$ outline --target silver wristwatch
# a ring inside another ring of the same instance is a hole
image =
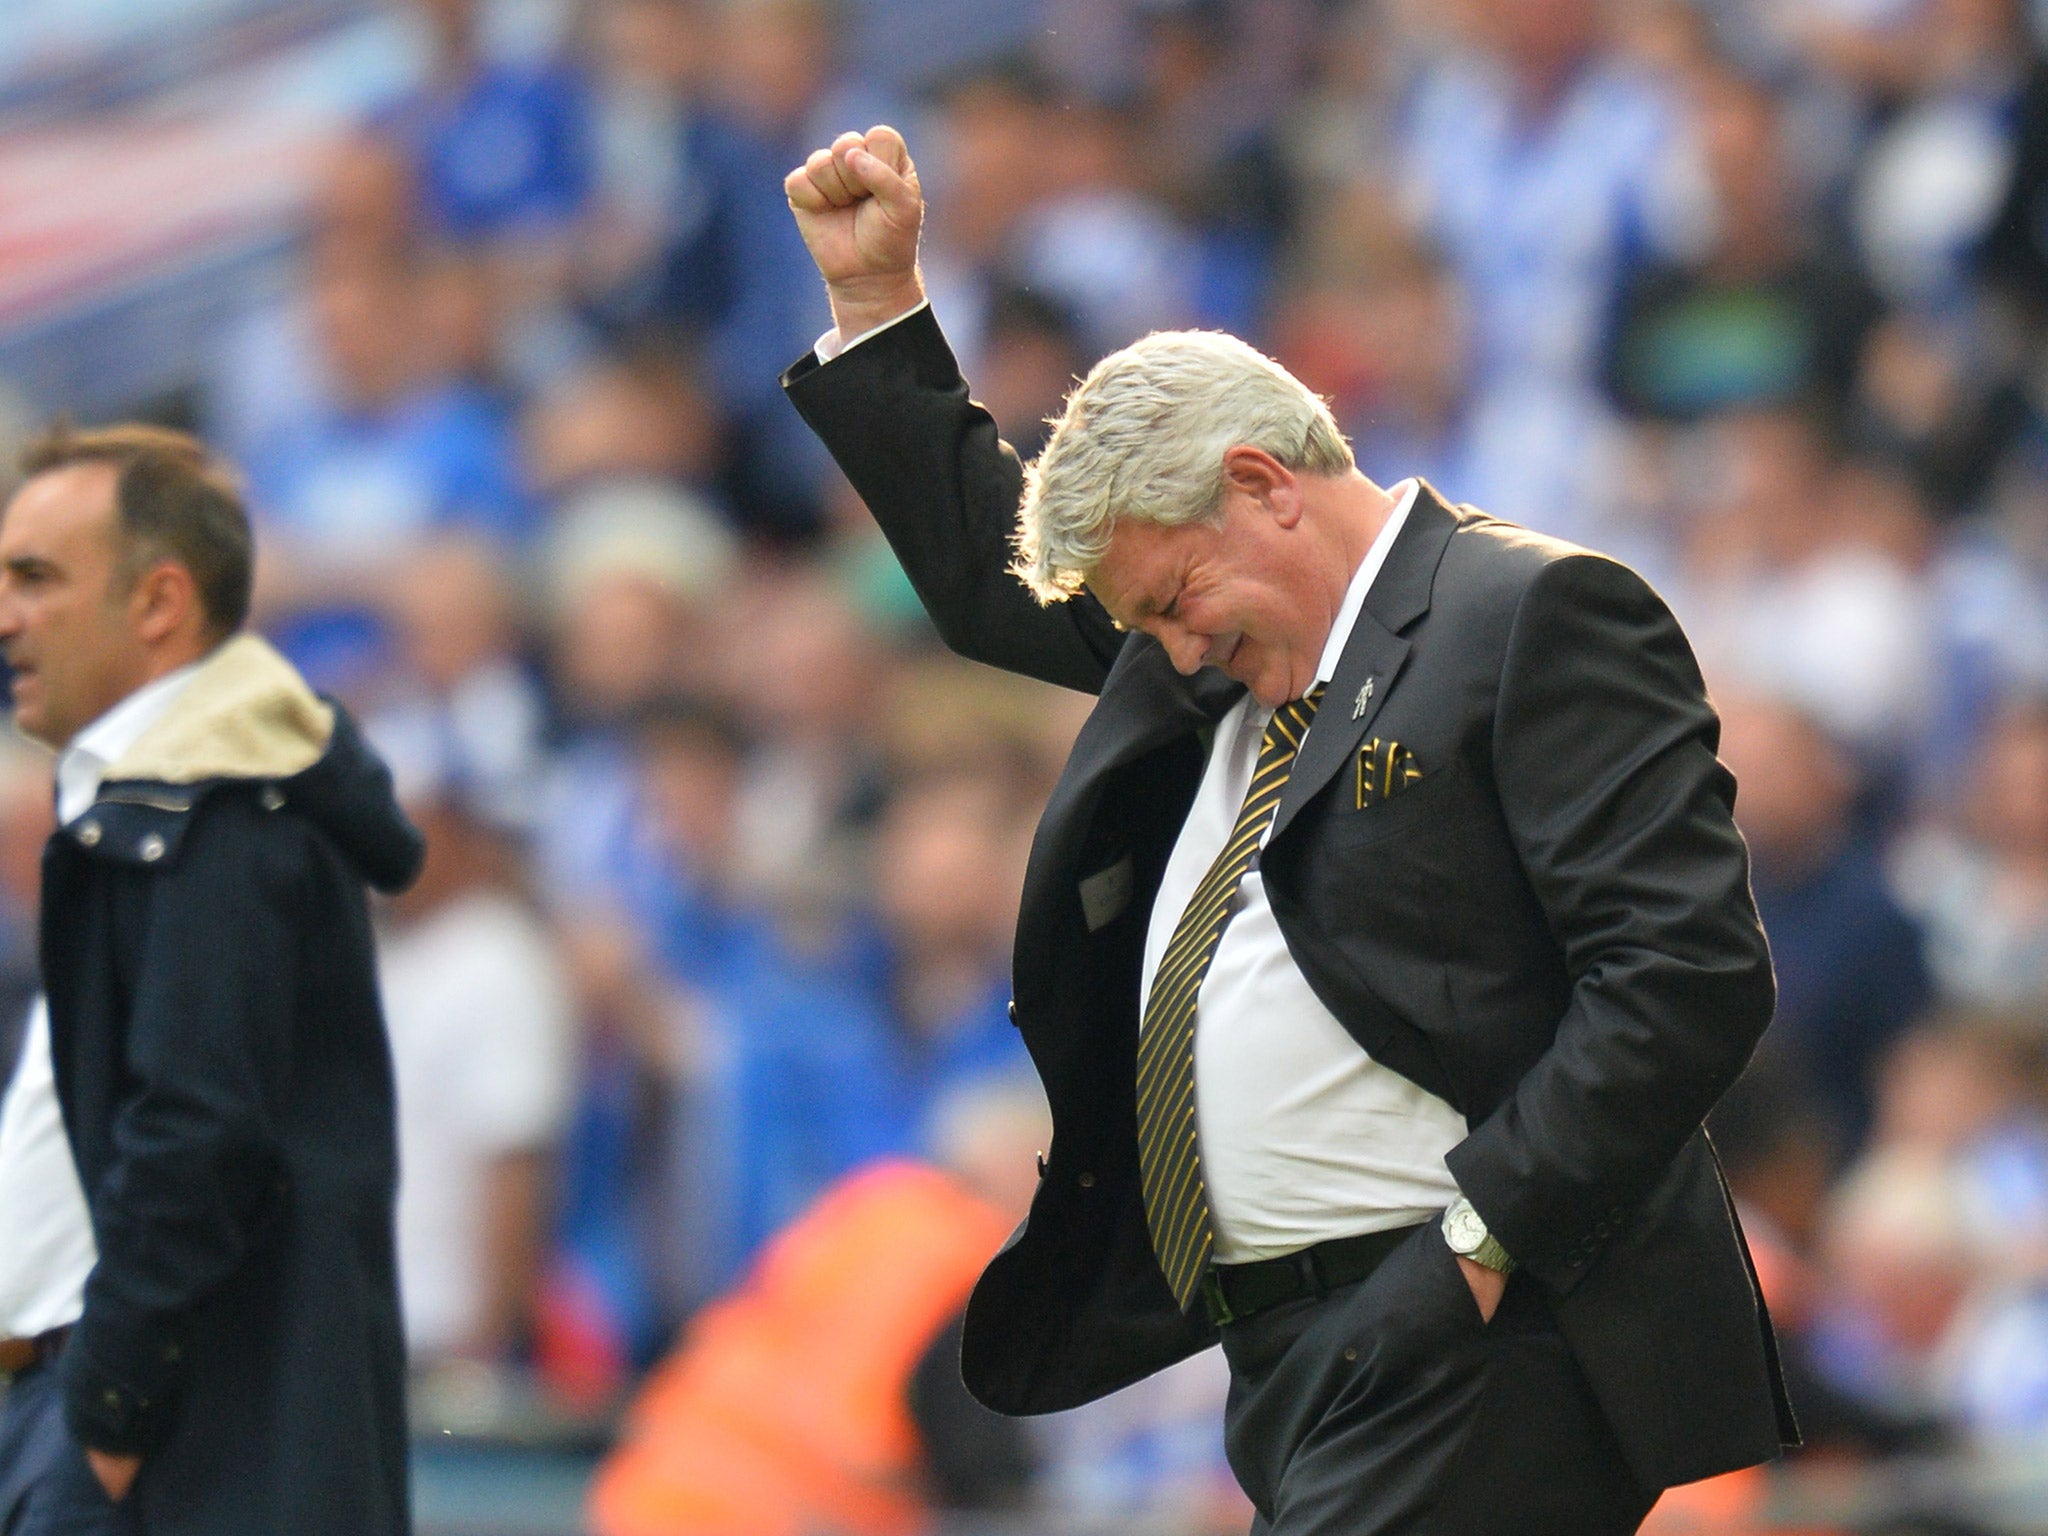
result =
[[[1456,1254],[1497,1272],[1508,1273],[1516,1267],[1516,1262],[1489,1232],[1482,1218],[1468,1199],[1461,1195],[1445,1210],[1441,1226],[1447,1246]]]

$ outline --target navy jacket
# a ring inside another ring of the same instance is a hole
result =
[[[396,808],[388,774],[340,711],[317,699],[268,645],[244,636],[217,649],[162,718],[110,772],[91,810],[54,834],[44,853],[42,947],[58,1092],[99,1248],[82,1315],[59,1364],[70,1427],[85,1445],[144,1457],[132,1498],[151,1533],[377,1536],[409,1530],[403,1345],[394,1260],[395,1137],[392,1070],[374,978],[365,882],[393,890],[416,875],[423,844]]]

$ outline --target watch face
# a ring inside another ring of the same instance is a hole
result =
[[[1446,1233],[1449,1244],[1456,1252],[1469,1256],[1483,1244],[1487,1235],[1485,1225],[1475,1210],[1468,1206],[1452,1211],[1446,1223]]]

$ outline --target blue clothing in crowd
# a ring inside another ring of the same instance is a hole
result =
[[[574,72],[559,66],[485,63],[457,89],[428,88],[374,117],[371,124],[404,147],[417,175],[420,204],[428,226],[443,237],[465,242],[516,234],[552,231],[569,223],[582,211],[591,191],[588,108],[583,85]]]
[[[260,522],[292,542],[345,559],[398,550],[426,535],[453,529],[473,531],[518,545],[538,528],[537,510],[520,484],[512,416],[500,402],[471,384],[450,382],[419,389],[388,405],[365,410],[331,409],[283,427],[253,452],[247,467],[252,502]]]
[[[713,111],[686,112],[677,129],[681,144],[666,233],[658,256],[634,277],[595,300],[592,317],[600,327],[622,333],[653,326],[681,331],[699,347],[705,375],[737,439],[738,476],[730,500],[757,520],[798,532],[816,519],[816,502],[828,465],[820,446],[780,398],[779,373],[831,324],[820,286],[781,189],[784,168],[752,133]]]
[[[1852,835],[1828,861],[1795,879],[1778,879],[1761,863],[1754,872],[1755,899],[1770,942],[1778,986],[1778,1004],[1771,1037],[1779,1048],[1790,1050],[1806,1069],[1809,1086],[1826,1105],[1852,1145],[1861,1138],[1871,1115],[1871,1074],[1883,1049],[1925,1009],[1931,992],[1917,925],[1891,898],[1874,845],[1864,836]]]

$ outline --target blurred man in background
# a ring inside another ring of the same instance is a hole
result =
[[[316,697],[268,645],[238,633],[249,608],[252,554],[247,518],[230,479],[194,440],[156,428],[48,436],[25,453],[26,480],[0,523],[0,631],[21,730],[57,749],[58,832],[44,853],[40,950],[49,1005],[33,1025],[30,1065],[7,1100],[0,1146],[36,1157],[47,1186],[0,1217],[39,1228],[0,1237],[0,1254],[52,1256],[43,1295],[6,1287],[21,1310],[0,1318],[0,1362],[13,1377],[0,1426],[0,1520],[10,1532],[402,1534],[409,1526],[400,1322],[392,1234],[395,1163],[391,1070],[373,978],[365,882],[395,890],[417,872],[421,844],[392,799],[389,776],[340,711]],[[70,1137],[69,1160],[56,1157],[56,1106]]]
[[[427,839],[427,857],[415,886],[394,898],[377,946],[381,991],[392,1043],[398,1098],[401,1171],[398,1232],[408,1351],[417,1366],[459,1361],[502,1365],[528,1337],[552,1200],[553,1157],[568,1105],[574,1028],[567,983],[553,940],[518,888],[515,835],[494,816],[488,796],[466,790],[457,765],[422,764],[409,784],[399,764],[405,808]]]

